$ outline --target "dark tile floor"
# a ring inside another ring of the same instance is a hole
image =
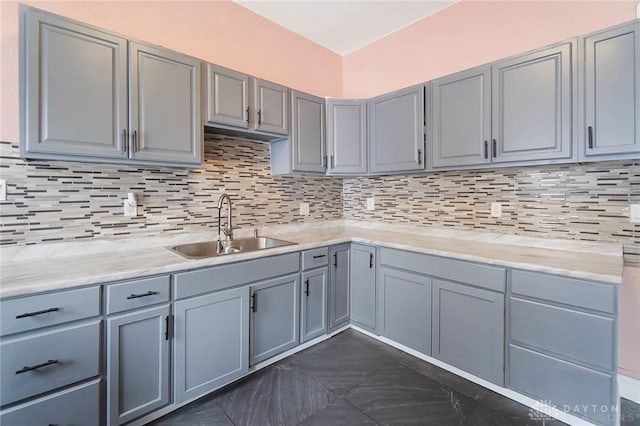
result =
[[[339,335],[255,373],[221,390],[192,403],[154,422],[153,426],[268,425],[385,425],[390,424],[499,426],[506,425],[555,426],[565,424],[535,412],[529,408],[437,367],[355,331],[347,330]],[[623,399],[623,426],[640,425],[640,406]]]

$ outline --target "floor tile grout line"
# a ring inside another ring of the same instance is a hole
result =
[[[370,419],[377,425],[381,425],[381,423],[380,423],[368,414],[360,409],[354,405],[349,401],[345,398],[340,398],[344,401],[350,406]]]

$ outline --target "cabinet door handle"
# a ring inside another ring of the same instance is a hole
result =
[[[261,109],[259,109],[257,113],[258,118],[258,122],[257,123],[259,127],[262,123],[261,113]]]
[[[252,303],[251,304],[251,310],[254,314],[257,310],[257,300],[256,293],[253,293],[251,296]]]
[[[370,265],[369,263],[370,270],[373,266],[373,255],[374,254],[370,253]]]
[[[32,366],[26,366],[21,369],[16,371],[15,373],[16,375],[24,373],[30,371],[42,368],[50,365],[57,364],[58,360],[53,359],[55,360],[49,360],[40,364],[39,364]]]
[[[326,254],[321,254],[323,255],[315,255],[314,254],[313,259],[323,258],[326,257]]]
[[[308,298],[309,296],[309,279],[305,280],[305,294]]]
[[[496,139],[493,139],[492,142],[492,155],[495,159],[497,156],[497,143]]]
[[[44,310],[32,312],[24,313],[16,316],[16,319],[18,319],[30,317],[48,313],[55,312],[60,310],[60,308],[56,307],[52,308],[49,308]]]
[[[333,265],[336,269],[337,267],[337,253],[334,253],[333,256],[334,260]]]
[[[418,165],[421,165],[422,163],[422,150],[420,149],[418,149]]]
[[[164,332],[165,340],[168,341],[169,339],[169,329],[170,325],[169,320],[170,322],[170,316],[166,316],[165,319],[165,334]]]
[[[588,145],[589,149],[593,149],[593,128],[592,126],[588,126]]]
[[[245,120],[248,124],[250,120],[250,109],[248,106],[246,109],[246,116]]]
[[[134,299],[139,298],[146,297],[159,294],[159,292],[157,291],[148,291],[148,292],[140,294],[132,294],[127,297],[128,301],[130,299]]]
[[[134,153],[138,151],[138,145],[137,130],[134,130],[132,134],[132,152]]]
[[[123,129],[122,136],[122,151],[126,154],[128,154],[128,145],[127,130],[125,129]]]
[[[486,139],[484,142],[484,158],[487,159],[488,157],[488,142]]]

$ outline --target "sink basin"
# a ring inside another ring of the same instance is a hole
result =
[[[223,241],[220,248],[217,241],[211,241],[186,244],[170,247],[168,249],[188,259],[196,259],[212,257],[238,253],[250,252],[272,248],[286,246],[296,244],[291,242],[265,237],[253,237],[227,241]]]

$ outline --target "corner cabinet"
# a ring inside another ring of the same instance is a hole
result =
[[[327,175],[341,175],[366,174],[368,170],[368,150],[366,100],[345,100],[329,99],[327,105],[327,126],[328,130],[327,139],[329,158]]]
[[[587,161],[639,157],[640,150],[640,22],[631,23],[582,37],[580,43],[584,53],[584,63],[581,69],[581,88],[582,101],[581,122],[579,132],[581,143],[580,161]]]
[[[26,158],[193,167],[202,166],[203,146],[200,112],[200,61],[172,51],[135,42],[34,9],[21,7],[21,44],[21,155]]]
[[[330,264],[329,279],[329,288],[328,323],[329,331],[332,331],[344,325],[348,324],[350,316],[350,250],[349,245],[341,246],[331,247],[329,251]]]
[[[374,98],[368,101],[369,151],[369,170],[370,174],[396,173],[425,170],[425,140],[424,136],[425,124],[425,116],[424,107],[425,89],[423,85],[419,85]]]
[[[352,244],[350,251],[350,285],[351,289],[350,302],[350,319],[352,323],[373,332],[377,331],[376,322],[376,251],[375,247],[368,246],[357,244]]]

